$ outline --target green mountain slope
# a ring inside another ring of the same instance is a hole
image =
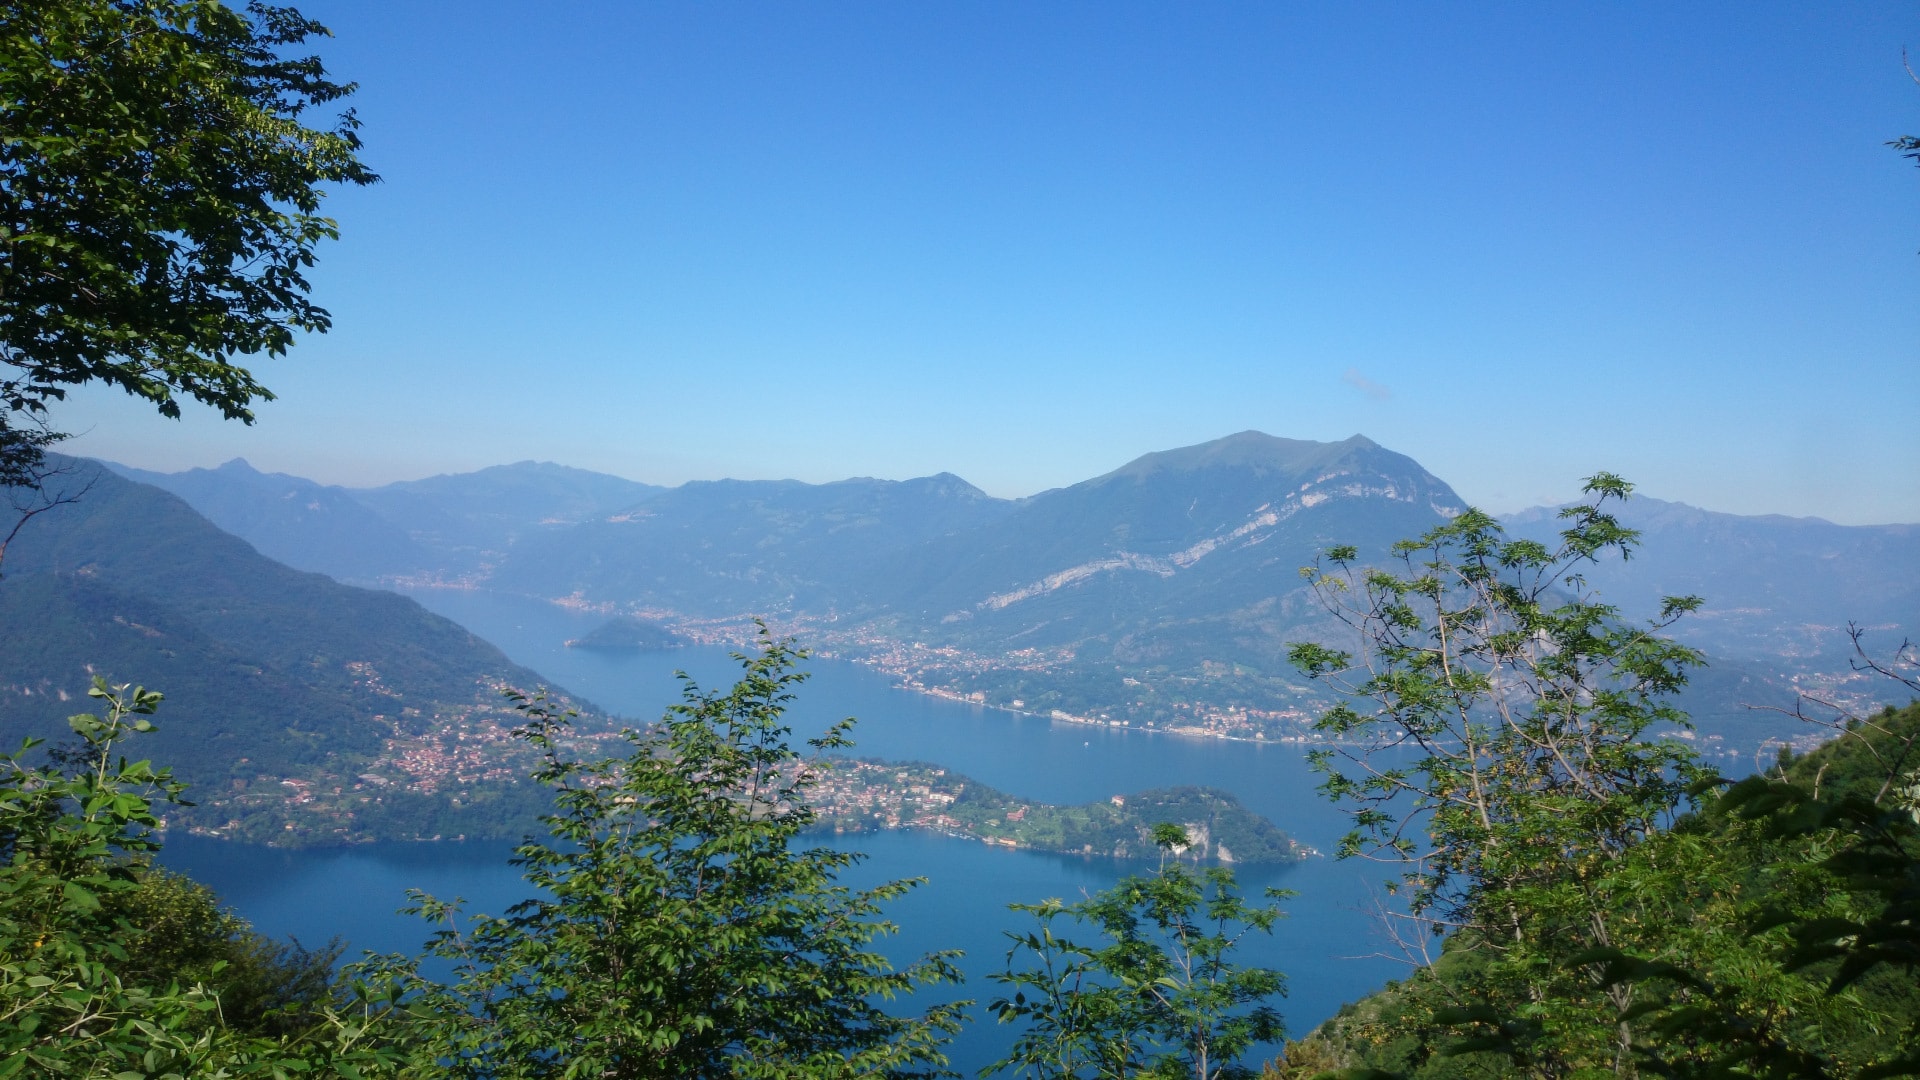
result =
[[[1350,541],[1375,550],[1431,527],[1465,507],[1451,489],[1411,460],[1358,436],[1339,443],[1314,443],[1245,432],[1213,442],[1143,457],[1104,476],[1034,497],[985,527],[903,552],[877,570],[872,600],[942,640],[1071,645],[1132,654],[1140,660],[1229,646],[1265,661],[1273,656],[1272,643],[1248,645],[1307,615],[1279,602],[1302,588],[1296,571],[1326,545]]]
[[[384,732],[370,720],[374,712],[347,686],[331,685],[280,670],[214,637],[165,604],[104,585],[85,576],[11,575],[0,586],[0,667],[5,691],[0,698],[0,728],[12,741],[31,733],[43,737],[63,735],[65,716],[92,708],[83,694],[94,671],[113,681],[137,681],[165,691],[168,701],[159,733],[143,744],[141,753],[179,765],[201,785],[264,773],[287,774],[322,763],[331,754],[368,755],[379,751]]]
[[[92,484],[81,500],[35,518],[9,549],[0,586],[0,738],[62,737],[67,715],[85,709],[84,691],[94,673],[114,682],[137,682],[168,693],[159,734],[142,748],[195,784],[204,808],[189,819],[212,822],[230,793],[269,787],[275,798],[250,802],[281,831],[297,817],[286,780],[336,784],[348,800],[361,772],[381,773],[380,788],[416,789],[452,799],[462,776],[504,778],[489,763],[514,753],[497,690],[504,685],[531,687],[542,681],[466,631],[395,594],[353,588],[280,565],[209,523],[176,497],[87,463],[76,463],[69,480]],[[342,816],[324,834],[351,837],[386,835],[371,809],[355,824]],[[443,744],[467,731],[479,756],[467,762]]]

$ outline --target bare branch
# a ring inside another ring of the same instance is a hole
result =
[[[1778,713],[1832,732],[1836,739],[1856,738],[1885,774],[1873,801],[1878,805],[1904,776],[1920,745],[1920,731],[1901,736],[1877,721],[1871,713],[1863,716],[1850,707],[1820,694],[1800,691],[1792,707],[1746,705],[1751,710]],[[1920,650],[1911,639],[1903,639],[1886,659],[1873,656],[1864,646],[1865,629],[1850,621],[1846,630],[1855,655],[1848,660],[1851,671],[1878,675],[1920,696]],[[1896,744],[1891,754],[1883,754],[1870,735],[1880,735]],[[1833,715],[1819,716],[1808,713],[1809,703]]]
[[[13,519],[4,536],[0,538],[0,572],[4,567],[4,559],[9,547],[32,519],[60,506],[76,503],[91,491],[100,479],[101,467],[90,462],[61,458],[51,463],[43,459],[25,468],[32,482],[7,488],[7,500]]]

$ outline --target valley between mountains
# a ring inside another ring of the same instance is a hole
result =
[[[170,475],[76,461],[68,479],[90,485],[80,500],[36,518],[9,552],[0,589],[0,735],[58,735],[93,673],[165,688],[170,718],[151,752],[195,782],[200,803],[180,820],[201,831],[293,845],[386,837],[516,835],[536,806],[498,689],[541,681],[483,641],[388,589],[490,590],[604,615],[607,624],[575,645],[618,650],[751,642],[759,620],[821,654],[865,663],[922,692],[1069,722],[1258,741],[1307,741],[1322,701],[1285,661],[1289,641],[1340,639],[1297,572],[1330,545],[1355,544],[1365,560],[1460,513],[1466,504],[1419,463],[1360,436],[1325,444],[1245,432],[1201,445],[1145,455],[1103,476],[1020,500],[994,499],[952,474],[901,481],[707,481],[666,489],[555,465],[525,463],[368,489],[346,489],[254,470],[242,462]],[[1618,511],[1644,538],[1632,562],[1594,566],[1587,583],[1631,618],[1650,616],[1663,594],[1698,593],[1707,604],[1673,632],[1711,658],[1683,696],[1702,750],[1738,763],[1770,741],[1809,741],[1810,733],[1779,713],[1804,689],[1859,703],[1873,689],[1848,667],[1848,622],[1888,650],[1920,624],[1920,528],[1722,514],[1636,497]],[[1557,528],[1551,507],[1509,517],[1513,533],[1551,539]],[[616,721],[581,701],[580,740],[610,739]]]

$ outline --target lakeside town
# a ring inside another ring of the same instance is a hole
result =
[[[1200,678],[1169,678],[1158,684],[1121,673],[1100,689],[1111,691],[1113,682],[1134,696],[1123,704],[1089,705],[1101,694],[1073,693],[1075,654],[1069,649],[1021,648],[993,656],[959,647],[896,639],[869,628],[847,629],[829,615],[757,620],[748,616],[702,619],[661,608],[625,607],[572,596],[549,601],[568,610],[631,618],[658,624],[692,644],[751,649],[762,624],[775,634],[814,642],[813,657],[857,663],[885,674],[897,688],[947,701],[1064,723],[1185,737],[1303,745],[1338,745],[1313,727],[1322,702],[1304,688],[1289,686],[1296,703],[1266,707],[1212,699],[1205,684],[1212,683],[1228,697],[1279,696],[1272,686],[1251,681],[1245,671],[1223,663],[1202,662]],[[1732,763],[1767,758],[1783,747],[1806,754],[1832,737],[1832,732],[1815,724],[1785,737],[1765,737],[1752,744],[1735,743],[1723,735],[1666,727],[1653,734],[1686,740],[1703,756]],[[1871,680],[1860,672],[1793,672],[1787,679],[1797,692],[1841,706],[1857,708],[1871,704]]]

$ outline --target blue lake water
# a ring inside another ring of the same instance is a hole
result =
[[[1344,818],[1318,796],[1301,748],[1159,735],[1062,723],[940,700],[898,689],[872,669],[844,662],[808,661],[811,676],[788,714],[800,739],[846,716],[858,717],[854,754],[935,762],[1025,799],[1075,804],[1153,787],[1200,783],[1229,790],[1302,841],[1327,851],[1344,830]],[[468,899],[471,910],[497,913],[528,894],[500,844],[382,844],[343,849],[291,852],[179,837],[169,841],[163,860],[209,884],[261,931],[317,944],[337,935],[359,950],[417,952],[428,928],[396,913],[410,887]],[[964,948],[970,984],[958,996],[989,1000],[996,988],[981,976],[1001,969],[1007,946],[1004,931],[1022,926],[1007,904],[1056,897],[1073,900],[1148,866],[1018,851],[920,832],[888,832],[831,841],[869,856],[845,881],[854,886],[922,876],[928,882],[887,909],[902,930],[885,948],[898,962],[937,949]],[[1247,943],[1242,960],[1282,969],[1292,983],[1284,1010],[1291,1032],[1302,1034],[1347,1002],[1406,972],[1403,964],[1374,955],[1387,949],[1370,916],[1380,875],[1362,864],[1317,857],[1293,866],[1240,868],[1239,878],[1249,894],[1271,886],[1297,891],[1274,935]],[[618,654],[564,648],[603,620],[534,601],[476,592],[423,589],[414,598],[502,648],[514,661],[620,715],[650,719],[679,697],[678,668],[712,689],[730,685],[739,669],[724,649],[697,647],[660,653]],[[995,1059],[1008,1033],[983,1016],[960,1037],[954,1063],[968,1072]]]

